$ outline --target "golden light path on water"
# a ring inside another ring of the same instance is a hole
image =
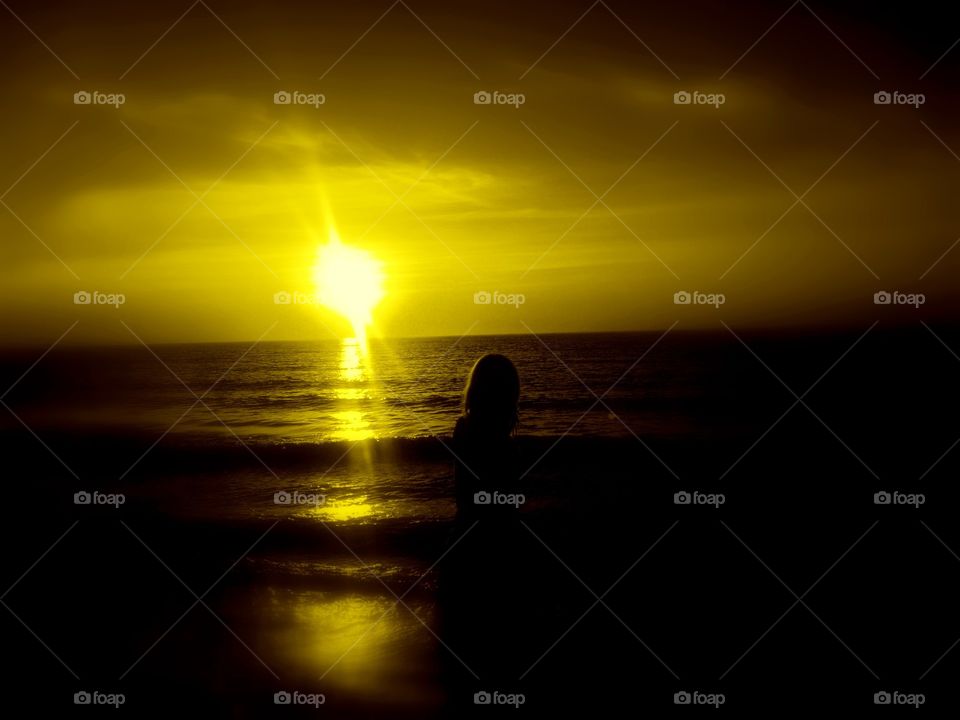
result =
[[[358,497],[336,501],[317,507],[315,512],[323,521],[339,521],[358,520],[372,516],[376,509],[372,503],[367,502],[368,497],[364,495]]]
[[[346,338],[341,341],[337,380],[333,395],[337,404],[358,404],[369,400],[368,382],[370,378],[370,358],[360,338]],[[345,497],[341,495],[314,509],[314,515],[325,521],[350,521],[370,518],[376,510],[366,494],[352,494]],[[360,409],[335,410],[331,415],[336,424],[331,436],[335,440],[341,440],[353,443],[373,438],[375,434],[365,412]]]
[[[346,338],[341,341],[337,386],[334,391],[334,399],[339,403],[360,403],[369,398],[366,385],[369,378],[369,357],[361,340],[357,338]],[[333,439],[354,442],[374,437],[373,430],[363,411],[358,409],[335,410],[331,415],[336,423],[332,435]]]
[[[424,678],[418,674],[428,658],[421,624],[411,614],[397,611],[391,598],[362,592],[343,595],[321,591],[302,592],[271,588],[268,602],[273,606],[268,616],[279,619],[267,630],[290,665],[290,673],[315,683],[318,677],[338,692],[357,695],[367,701],[422,702]],[[326,414],[333,427],[325,431],[323,439],[348,443],[344,464],[362,464],[365,475],[372,470],[371,459],[362,442],[376,437],[372,419],[374,369],[366,334],[373,321],[373,311],[384,297],[382,264],[366,251],[343,244],[331,225],[328,244],[319,246],[313,277],[320,305],[348,319],[355,336],[340,339],[338,361],[329,396],[335,406]],[[365,524],[400,510],[375,499],[367,485],[354,482],[339,486],[330,489],[321,504],[300,507],[301,512],[323,522]],[[416,614],[429,617],[430,607],[419,606]]]

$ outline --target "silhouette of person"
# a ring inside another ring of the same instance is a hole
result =
[[[463,413],[457,420],[453,436],[454,451],[456,455],[455,484],[458,524],[469,523],[479,519],[494,519],[502,522],[516,515],[515,508],[508,503],[497,503],[493,493],[508,494],[515,489],[518,474],[517,461],[513,440],[519,423],[518,405],[520,392],[519,375],[514,365],[507,357],[497,354],[487,354],[477,360],[471,371],[464,394]]]
[[[474,363],[464,392],[463,411],[455,425],[452,448],[455,455],[454,491],[457,509],[453,538],[455,544],[441,566],[440,593],[441,637],[457,658],[447,658],[447,688],[454,706],[473,705],[473,693],[480,689],[505,691],[516,686],[526,654],[516,652],[524,637],[527,614],[523,609],[524,550],[530,543],[521,524],[518,498],[519,464],[515,441],[519,420],[520,377],[513,363],[504,355],[486,354]]]

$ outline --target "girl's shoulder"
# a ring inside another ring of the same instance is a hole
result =
[[[468,419],[466,415],[462,415],[457,418],[454,429],[453,435],[454,439],[462,438],[468,430]]]

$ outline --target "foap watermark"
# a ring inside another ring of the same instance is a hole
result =
[[[126,96],[122,93],[105,93],[98,91],[88,91],[82,90],[74,93],[72,102],[76,105],[109,105],[118,108],[126,103]]]
[[[873,701],[875,705],[905,705],[914,707],[916,710],[921,705],[925,704],[926,698],[923,693],[907,693],[895,690],[893,691],[880,691],[875,693],[873,697]]]
[[[881,290],[873,294],[873,302],[877,305],[909,305],[918,308],[925,303],[926,299],[925,294],[921,293],[905,293],[898,291],[889,291]]]
[[[673,499],[674,505],[704,505],[711,506],[717,509],[726,502],[726,496],[722,493],[705,493],[698,491],[679,491],[674,494]]]
[[[682,90],[674,93],[673,98],[673,103],[677,105],[709,105],[717,109],[726,102],[725,94],[719,93],[705,93],[697,90],[691,91]]]
[[[279,491],[274,494],[274,504],[281,505],[310,505],[316,507],[322,506],[326,504],[326,495],[317,493],[305,493],[298,491]]]
[[[906,493],[894,490],[895,491],[879,491],[873,494],[873,501],[875,505],[901,505],[912,506],[915,510],[926,503],[926,496],[922,493]]]
[[[474,494],[474,505],[508,505],[516,508],[525,503],[525,495],[518,493],[504,493],[497,491],[479,491]]]
[[[724,294],[720,293],[706,293],[698,291],[676,291],[673,296],[673,301],[675,305],[709,305],[718,308],[726,302],[726,298]]]
[[[299,91],[285,91],[281,90],[274,93],[272,102],[276,105],[305,105],[313,107],[317,109],[326,102],[326,98],[324,94],[320,93],[307,93]]]
[[[274,294],[273,298],[274,304],[281,305],[313,305],[318,304],[319,300],[316,294],[309,293],[298,291],[279,291]]]
[[[675,693],[673,697],[673,701],[675,705],[698,705],[711,706],[717,709],[725,703],[726,699],[724,693],[708,693],[696,691],[680,691]]]
[[[124,693],[107,693],[99,691],[84,691],[74,693],[72,702],[76,705],[109,705],[117,708],[125,703],[126,699]]]
[[[326,699],[324,694],[320,693],[307,693],[296,691],[279,691],[274,694],[273,699],[274,705],[287,705],[310,706],[316,708],[325,703]]]
[[[495,690],[490,692],[485,690],[474,693],[473,699],[474,705],[507,705],[512,706],[517,709],[526,702],[526,696],[522,693],[507,693]]]
[[[76,305],[107,305],[116,308],[126,303],[126,296],[122,293],[106,293],[99,291],[88,291],[82,290],[74,293],[72,302]]]
[[[97,491],[79,491],[74,494],[73,501],[75,505],[105,505],[112,506],[117,509],[126,502],[126,496],[122,493],[105,493]]]
[[[509,105],[517,109],[525,103],[526,99],[524,93],[506,93],[498,91],[476,91],[473,96],[473,102],[477,105]]]
[[[525,304],[526,298],[524,294],[520,293],[505,293],[496,290],[492,292],[486,291],[478,291],[473,294],[473,298],[474,304],[481,305],[511,305],[518,309],[520,305]]]
[[[905,93],[898,91],[879,91],[874,94],[873,99],[874,105],[907,105],[912,106],[916,109],[925,103],[925,95],[921,93]]]

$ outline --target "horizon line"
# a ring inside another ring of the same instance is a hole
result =
[[[400,340],[426,340],[465,339],[471,337],[499,337],[504,338],[570,335],[615,335],[664,333],[669,327],[641,329],[570,330],[566,331],[477,333],[434,335],[400,335],[368,336],[369,343]],[[837,324],[758,325],[739,326],[746,332],[758,333],[802,333],[817,332],[828,334],[863,330],[859,326],[849,323]],[[151,342],[150,346],[242,344],[309,343],[338,342],[356,338],[345,337],[321,337],[309,339],[278,339],[274,340],[260,339],[210,340],[167,340]],[[68,340],[62,344],[67,347],[105,348],[140,347],[140,342],[72,342]],[[724,333],[724,326],[708,327],[698,325],[694,327],[673,326],[670,333]],[[0,351],[23,350],[47,347],[42,341],[21,343],[0,343]],[[896,322],[881,329],[889,330],[902,330],[913,326],[908,323]],[[958,322],[948,322],[947,326],[959,326]]]

